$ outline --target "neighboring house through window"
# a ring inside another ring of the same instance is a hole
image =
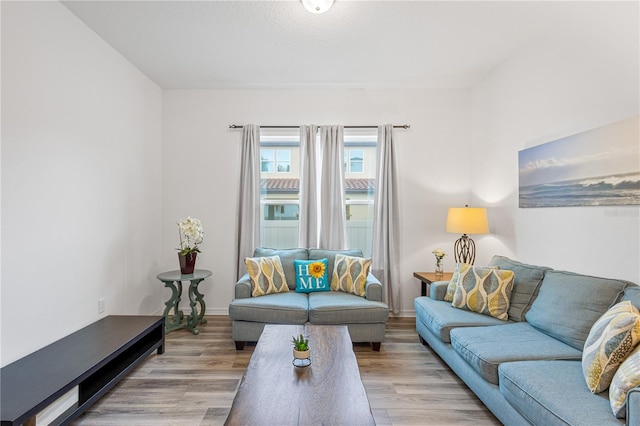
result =
[[[300,154],[299,147],[299,129],[261,129],[261,136],[261,245],[274,248],[298,247]],[[345,184],[347,228],[347,241],[350,248],[360,248],[366,256],[371,256],[373,212],[373,205],[375,186],[375,164],[377,141],[377,130],[367,131],[360,129],[344,129],[345,145]]]

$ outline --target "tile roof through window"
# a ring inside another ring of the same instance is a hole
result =
[[[299,179],[291,178],[269,178],[265,179],[261,179],[260,185],[262,190],[266,190],[269,192],[294,193],[299,191]],[[347,178],[345,181],[345,192],[364,192],[373,191],[375,188],[375,179],[359,178]]]

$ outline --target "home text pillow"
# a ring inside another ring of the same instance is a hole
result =
[[[357,295],[363,297],[366,295],[365,287],[368,274],[371,266],[372,260],[367,258],[347,256],[340,254],[336,254],[334,262],[334,267],[331,284],[331,290],[336,291],[340,291]]]
[[[621,363],[616,372],[611,383],[609,392],[610,404],[615,417],[622,418],[626,417],[626,407],[627,393],[632,389],[640,385],[640,346],[637,346],[635,350]]]
[[[640,312],[628,301],[623,301],[613,306],[594,323],[585,342],[582,358],[582,368],[588,388],[594,393],[599,393],[608,388],[619,365],[635,347],[640,340]]]
[[[282,265],[279,256],[275,256],[248,258],[245,259],[245,264],[251,280],[252,288],[252,296],[256,297],[274,293],[287,292],[289,291]]]
[[[313,260],[294,260],[294,263],[296,275],[296,285],[295,292],[306,293],[320,291],[329,291],[330,289],[329,283],[327,277],[328,259]]]
[[[514,278],[514,271],[502,270],[486,267],[471,267],[464,276],[460,276],[454,295],[452,306],[492,316],[501,320],[507,320],[511,291],[512,293]]]
[[[457,263],[454,272],[450,281],[447,287],[446,293],[444,297],[444,301],[452,302],[458,282],[461,274],[465,275],[472,266],[472,265],[464,263]]]

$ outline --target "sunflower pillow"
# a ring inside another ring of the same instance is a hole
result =
[[[296,277],[296,286],[295,291],[301,293],[306,293],[324,291],[330,291],[330,288],[327,276],[328,263],[328,259],[324,258],[325,259],[313,260],[294,260],[294,266]]]

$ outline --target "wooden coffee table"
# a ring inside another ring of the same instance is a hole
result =
[[[225,425],[300,425],[323,424],[375,425],[365,390],[361,380],[357,362],[347,326],[308,325],[266,325],[240,384],[229,415]],[[311,366],[300,368],[293,366],[292,337],[302,333],[309,337],[311,353]]]

